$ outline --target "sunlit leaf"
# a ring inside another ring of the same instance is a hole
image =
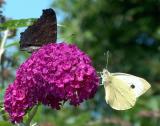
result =
[[[4,23],[0,24],[0,31],[2,31],[6,29],[15,29],[20,27],[24,27],[32,25],[33,23],[36,19],[37,18],[28,18],[30,19],[26,19],[14,20],[9,20]]]
[[[13,42],[9,44],[5,45],[5,48],[8,48],[13,46],[17,46],[19,43],[20,42],[17,41]]]

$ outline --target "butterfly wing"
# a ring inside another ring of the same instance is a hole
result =
[[[133,84],[134,86],[134,88],[131,88],[133,91],[136,97],[138,97],[145,93],[151,86],[150,85],[145,79],[132,75],[123,73],[112,73],[112,76],[119,78],[121,80],[125,81],[128,86],[132,87]]]
[[[106,94],[105,98],[107,103],[113,108],[117,110],[124,110],[132,108],[135,104],[136,100],[136,98],[133,91],[131,89],[126,82],[122,80],[115,76],[110,76],[108,77],[109,83],[104,84]]]
[[[56,42],[57,36],[57,24],[56,15],[53,9],[45,9],[47,10],[43,10],[43,14],[42,15],[38,20],[34,22],[34,24],[28,27],[25,31],[21,33],[20,42],[20,49],[23,50],[32,51],[33,49],[33,51],[45,44],[53,42],[53,43]]]

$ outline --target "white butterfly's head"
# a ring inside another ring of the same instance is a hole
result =
[[[102,84],[107,84],[109,79],[110,73],[107,69],[103,69],[101,76],[102,80]]]
[[[102,75],[109,76],[110,74],[110,73],[107,69],[103,69]]]

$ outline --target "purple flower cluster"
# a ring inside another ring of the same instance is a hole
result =
[[[83,52],[74,45],[70,45],[65,43],[60,43],[58,44],[51,44],[45,45],[35,52],[21,65],[17,71],[16,76],[14,83],[10,84],[6,90],[5,96],[5,100],[4,105],[5,105],[5,109],[9,114],[12,122],[21,122],[28,109],[32,108],[35,105],[39,103],[50,106],[54,109],[60,109],[63,102],[69,101],[70,104],[76,106],[85,100],[93,97],[96,92],[99,83],[99,79],[89,57]]]

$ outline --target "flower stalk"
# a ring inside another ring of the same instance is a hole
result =
[[[6,41],[8,36],[9,30],[8,29],[4,31],[4,35],[1,42],[0,47],[0,61],[1,63],[1,59],[3,52],[4,54],[5,49],[5,47],[4,49],[5,43]]]
[[[39,105],[36,105],[31,111],[28,115],[28,118],[25,124],[25,126],[30,126],[31,122],[35,115],[38,109]]]

